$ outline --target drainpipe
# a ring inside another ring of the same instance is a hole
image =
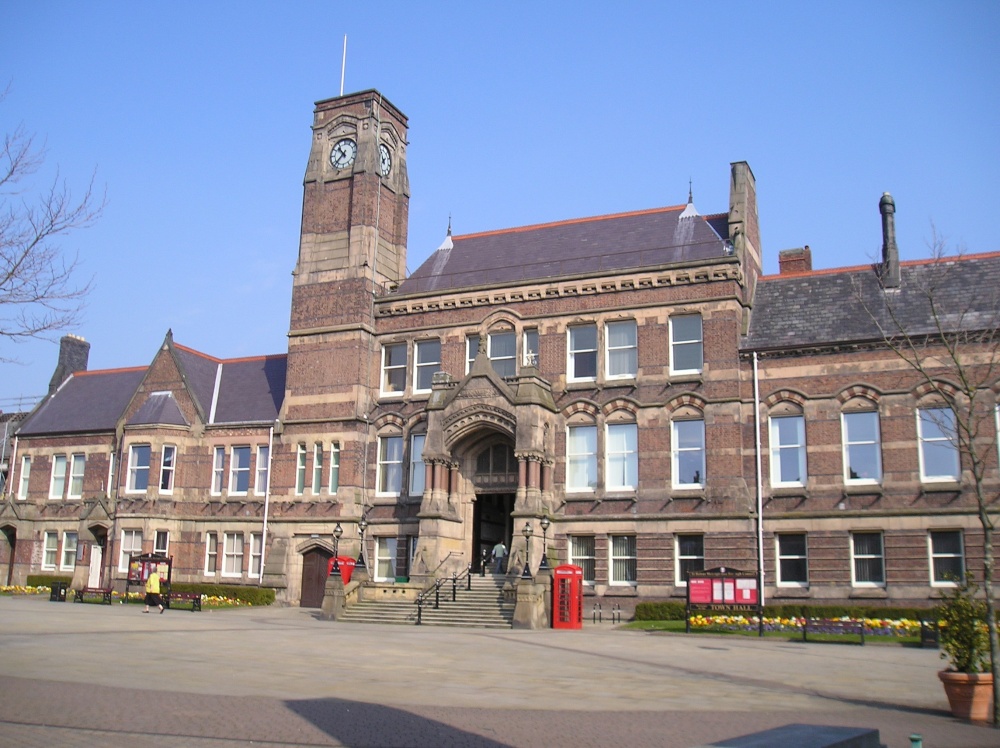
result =
[[[760,405],[758,355],[756,350],[753,354],[754,411],[755,447],[756,481],[757,544],[757,570],[759,595],[761,608],[764,604],[764,584],[763,533],[762,470],[761,455],[760,416]]]
[[[268,443],[269,447],[268,456],[267,480],[265,488],[265,501],[262,534],[261,562],[258,581],[261,585],[265,566],[267,533],[268,525],[269,504],[273,453],[273,440],[274,428],[273,424],[269,429],[269,436]]]

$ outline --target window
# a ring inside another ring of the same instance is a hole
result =
[[[784,533],[776,536],[777,570],[777,586],[796,587],[804,587],[808,585],[807,542],[805,533]]]
[[[596,325],[569,327],[569,347],[568,380],[573,381],[584,381],[596,379],[597,367],[597,329]]]
[[[878,484],[882,478],[879,416],[876,411],[848,412],[842,415],[844,459],[844,481],[849,484]]]
[[[247,446],[236,446],[231,448],[230,461],[230,473],[228,493],[235,495],[246,495],[249,489],[250,473],[250,462],[251,448]]]
[[[635,320],[608,322],[606,329],[606,343],[607,347],[606,366],[608,378],[634,378],[637,373],[637,329]]]
[[[175,465],[176,447],[169,445],[164,445],[162,449],[161,462],[161,471],[159,487],[161,492],[166,493],[172,493],[173,489]]]
[[[55,532],[44,532],[42,569],[47,570],[54,570],[56,567],[58,544],[58,534]]]
[[[467,336],[466,374],[468,374],[478,354],[478,350],[480,342],[480,337],[477,333]]]
[[[70,478],[68,498],[82,498],[83,492],[83,482],[85,467],[85,455],[80,453],[72,455],[70,459]]]
[[[524,331],[523,340],[523,366],[537,367],[539,364],[539,335],[537,329],[529,329]]]
[[[322,490],[322,483],[324,475],[324,447],[322,443],[315,443],[313,453],[313,469],[312,486],[311,490],[313,495],[320,495]]]
[[[434,374],[441,370],[441,345],[440,340],[430,340],[418,341],[415,346],[414,391],[425,392],[431,390],[432,383]]]
[[[31,462],[31,457],[27,455],[22,457],[20,475],[20,479],[18,489],[18,498],[23,500],[27,498],[30,478]]]
[[[597,426],[570,426],[567,432],[567,468],[566,491],[591,491],[595,489],[597,484]]]
[[[223,566],[222,577],[235,577],[242,576],[243,570],[243,561],[244,549],[243,547],[244,537],[242,533],[234,533],[226,532],[224,535]]]
[[[261,533],[251,533],[250,538],[250,568],[249,570],[250,576],[258,578],[262,575],[263,546],[263,537]]]
[[[684,316],[671,317],[669,326],[671,351],[670,368],[671,374],[687,374],[700,373],[703,369],[703,353],[702,320],[700,315],[688,315]]]
[[[154,554],[165,556],[168,555],[169,545],[169,532],[165,530],[156,530],[154,536]]]
[[[422,457],[422,453],[425,441],[425,435],[414,435],[411,439],[410,466],[410,479],[409,494],[411,497],[422,496],[425,486],[425,469]]]
[[[305,492],[306,470],[306,461],[307,459],[306,446],[303,442],[297,445],[296,460],[296,487],[295,491],[296,495],[301,495]]]
[[[127,572],[130,555],[138,555],[142,553],[142,530],[135,530],[123,529],[121,543],[119,563],[119,572]]]
[[[60,565],[60,570],[69,571],[75,569],[78,543],[78,535],[74,532],[65,532],[63,535],[63,544]]]
[[[52,462],[52,472],[51,476],[49,498],[56,499],[62,499],[65,491],[67,460],[66,455],[54,455]]]
[[[511,377],[516,375],[516,334],[512,331],[502,333],[493,333],[488,336],[488,353],[492,366],[500,377]]]
[[[406,382],[407,348],[405,343],[384,346],[382,352],[382,378],[381,395],[401,395],[404,391]]]
[[[569,563],[581,567],[583,571],[583,580],[585,584],[594,584],[596,577],[596,559],[595,538],[591,536],[570,536]]]
[[[267,495],[269,475],[269,446],[262,446],[257,447],[256,466],[256,475],[254,492],[258,495]]]
[[[856,532],[851,535],[852,545],[852,584],[856,586],[885,586],[883,545],[882,533],[878,532]]]
[[[960,469],[955,414],[950,408],[926,408],[918,410],[918,431],[921,480],[925,482],[942,481],[957,481],[960,477]]]
[[[611,576],[610,583],[614,585],[629,584],[633,586],[636,582],[636,569],[637,565],[636,552],[636,536],[611,536]]]
[[[335,442],[331,445],[329,479],[329,493],[332,495],[336,494],[339,488],[340,447],[339,442]]]
[[[962,532],[958,530],[948,531],[930,531],[929,536],[930,555],[932,576],[931,580],[932,586],[954,586],[963,580],[965,573],[964,553]]]
[[[615,424],[607,426],[607,433],[605,479],[606,488],[611,491],[628,490],[634,490],[638,484],[637,424],[632,423],[625,424]]]
[[[686,421],[673,421],[671,425],[672,430],[673,488],[692,489],[703,488],[705,484],[705,453],[704,420],[688,420]]]
[[[218,536],[215,532],[206,534],[205,566],[204,570],[205,574],[210,576],[216,573],[218,566]]]
[[[399,495],[401,488],[401,483],[403,452],[403,438],[399,436],[385,436],[379,438],[377,493],[384,495]]]
[[[375,581],[391,581],[395,579],[395,573],[397,549],[397,538],[393,537],[376,537],[375,542],[376,568],[375,577]]]
[[[806,482],[806,452],[804,418],[801,414],[791,416],[771,417],[769,431],[771,466],[771,484],[776,487],[789,486],[804,486]]]
[[[151,449],[149,444],[143,445],[131,445],[129,449],[128,479],[127,492],[134,493],[141,493],[147,490],[149,481],[150,459]]]
[[[220,495],[222,491],[224,476],[224,466],[225,448],[220,446],[214,447],[213,468],[213,475],[211,493],[215,495]]]
[[[677,535],[675,542],[676,561],[675,566],[676,572],[675,585],[680,586],[686,586],[689,573],[693,571],[704,571],[704,535]]]

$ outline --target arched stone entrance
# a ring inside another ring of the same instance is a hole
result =
[[[501,540],[509,550],[512,538],[512,513],[514,508],[518,477],[517,464],[512,444],[505,440],[488,440],[485,444],[477,445],[478,452],[473,451],[474,471],[472,475],[472,482],[475,492],[471,528],[471,540],[473,572],[480,572],[487,561],[493,548]]]

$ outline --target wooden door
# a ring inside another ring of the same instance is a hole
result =
[[[303,554],[303,567],[301,587],[300,607],[313,608],[321,608],[323,600],[329,565],[332,555],[323,549],[315,548]]]

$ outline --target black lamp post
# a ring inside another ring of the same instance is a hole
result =
[[[358,528],[360,539],[360,547],[359,554],[355,566],[356,569],[366,570],[366,566],[364,556],[364,535],[368,524],[365,518],[362,516],[358,523]]]
[[[334,542],[334,562],[331,573],[341,574],[338,558],[339,548],[339,541],[343,533],[343,529],[340,523],[338,522],[333,530]]]
[[[543,555],[540,563],[539,570],[549,570],[549,564],[547,560],[547,531],[551,523],[547,516],[543,516],[540,521],[540,525],[543,531]]]
[[[532,528],[530,522],[526,522],[522,531],[522,533],[526,541],[526,555],[525,564],[521,576],[522,579],[531,579],[530,560],[530,539],[532,535]]]

